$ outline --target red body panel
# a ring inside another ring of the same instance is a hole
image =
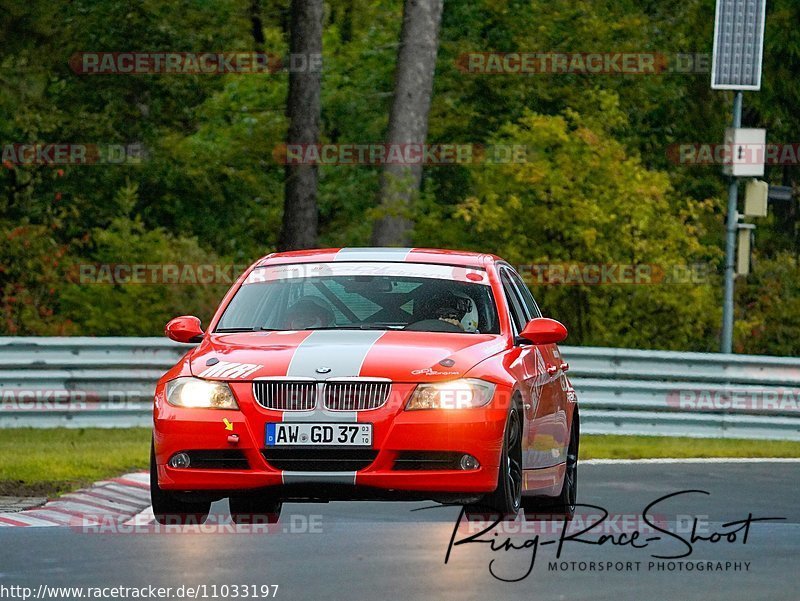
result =
[[[575,406],[574,392],[560,367],[563,361],[556,345],[515,345],[509,310],[495,267],[502,261],[493,255],[436,250],[412,249],[375,255],[374,261],[402,260],[408,262],[451,265],[485,270],[499,312],[500,334],[467,334],[392,330],[344,333],[315,331],[212,333],[226,306],[252,270],[258,266],[342,260],[339,248],[268,255],[249,268],[226,294],[201,343],[160,379],[156,389],[154,409],[154,446],[160,487],[167,490],[192,491],[231,491],[284,485],[287,480],[284,471],[273,468],[264,458],[266,423],[300,419],[287,412],[265,409],[254,399],[253,380],[297,375],[300,351],[319,357],[361,352],[360,364],[348,376],[390,379],[392,383],[389,401],[378,409],[355,412],[355,421],[372,423],[375,458],[367,467],[355,471],[352,484],[385,490],[477,494],[496,489],[505,422],[512,397],[520,399],[524,415],[523,455],[526,494],[556,495],[561,491],[566,453]],[[496,385],[493,399],[482,408],[408,411],[404,408],[417,383],[452,380],[465,377],[483,379]],[[165,385],[178,376],[189,376],[228,381],[240,410],[176,408],[165,401]],[[480,469],[394,470],[394,461],[402,451],[446,451],[470,454],[479,460]],[[174,469],[166,464],[174,454],[183,451],[203,451],[237,449],[245,455],[250,469]],[[243,376],[226,366],[242,364],[254,367]],[[307,474],[308,483],[331,481],[324,475]],[[236,445],[229,441],[230,434],[239,436]]]

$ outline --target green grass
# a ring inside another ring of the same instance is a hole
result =
[[[130,471],[147,469],[149,458],[150,430],[145,428],[129,429],[0,429],[0,495],[29,496],[52,496]],[[581,439],[581,458],[673,458],[696,457],[800,457],[800,443],[796,442],[670,438],[635,436],[596,436],[584,435]]]
[[[800,457],[800,442],[727,439],[705,439],[682,437],[629,436],[606,435],[582,435],[580,442],[580,459],[591,459],[692,458],[724,457],[728,458],[757,457]]]
[[[132,471],[146,469],[149,463],[150,428],[118,429],[0,429],[0,495],[29,496],[52,496],[90,484],[95,481]]]

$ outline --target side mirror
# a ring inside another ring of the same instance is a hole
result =
[[[527,323],[517,338],[537,345],[552,344],[560,342],[567,338],[568,333],[566,327],[558,321],[547,318],[534,318]]]
[[[203,333],[200,319],[194,316],[181,316],[173,319],[166,324],[165,329],[165,333],[167,337],[175,341],[183,343],[193,343],[202,341]]]

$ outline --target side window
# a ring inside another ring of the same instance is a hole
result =
[[[513,325],[516,335],[522,330],[527,321],[525,311],[522,302],[519,297],[506,269],[501,269],[500,274],[501,282],[503,286],[507,302],[509,306]]]
[[[511,279],[516,285],[523,302],[526,306],[529,318],[530,319],[541,317],[543,316],[532,294],[518,273],[514,271],[509,271]]]

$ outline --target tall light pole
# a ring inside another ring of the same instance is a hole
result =
[[[732,125],[732,141],[738,140],[737,132],[741,130],[742,102],[742,90],[760,90],[765,10],[766,0],[717,0],[715,21],[711,88],[735,91]],[[747,170],[737,170],[735,162],[738,158],[732,149],[737,147],[735,142],[728,150],[731,162],[726,224],[726,256],[722,330],[720,352],[731,353],[733,340],[735,265],[736,256],[736,242],[738,227],[738,177],[747,174]]]

